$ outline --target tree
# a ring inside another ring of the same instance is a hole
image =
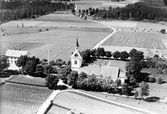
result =
[[[70,74],[69,73],[67,77],[68,81],[68,85],[72,86],[74,89],[76,86],[78,77],[78,73],[76,71],[72,71]]]
[[[129,96],[130,92],[129,89],[129,85],[127,83],[123,83],[125,84],[122,84],[122,94],[127,95],[125,96]]]
[[[71,67],[68,65],[66,65],[66,67],[60,70],[58,74],[62,74],[62,78],[67,78],[68,74],[70,74],[71,70]]]
[[[124,61],[129,57],[129,54],[125,51],[124,51],[120,53],[120,59]]]
[[[25,68],[24,70],[26,74],[33,75],[35,72],[36,68],[35,61],[31,60],[26,63]]]
[[[165,29],[161,29],[160,32],[160,33],[165,34],[166,32],[166,30]]]
[[[57,89],[57,84],[59,81],[58,77],[54,75],[48,74],[50,75],[47,75],[46,79],[45,77],[46,81],[46,86],[50,89]]]
[[[118,59],[120,56],[120,52],[117,51],[113,53],[113,57],[116,59]]]
[[[9,62],[8,64],[7,57],[6,56],[2,56],[1,54],[0,59],[0,73],[2,73],[5,68],[6,70],[9,66]]]
[[[163,0],[165,5],[167,5],[167,0]]]
[[[104,48],[100,48],[100,47],[96,49],[95,55],[98,59],[101,55],[102,57],[105,56],[105,52]]]
[[[85,81],[87,78],[87,74],[83,72],[82,72],[78,75],[77,84],[77,88],[83,88],[84,89],[86,84]]]
[[[25,54],[24,56],[20,56],[17,61],[16,64],[18,67],[22,67],[23,70],[27,62],[28,58]]]
[[[129,54],[129,55],[131,58],[131,60],[140,62],[143,58],[144,60],[144,53],[141,51],[137,51],[136,49],[132,49]]]
[[[88,63],[88,62],[92,61],[91,52],[89,49],[86,50],[82,52],[83,61],[84,63]]]
[[[141,90],[141,98],[143,98],[143,96],[148,96],[149,94],[149,85],[145,82],[144,81],[140,83],[139,86]]]
[[[110,51],[105,51],[105,56],[109,58],[113,55],[111,53]]]
[[[39,77],[44,77],[44,69],[42,65],[37,65],[36,68],[35,74]]]

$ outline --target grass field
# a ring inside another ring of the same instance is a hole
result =
[[[22,85],[18,84],[7,83],[1,86],[0,87],[1,100],[0,101],[1,108],[0,113],[3,114],[34,114],[42,103],[46,100],[46,98],[50,95],[52,91],[48,90],[47,88],[31,86]]]

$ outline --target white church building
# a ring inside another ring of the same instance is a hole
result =
[[[5,54],[6,58],[7,57],[9,65],[8,69],[11,70],[19,70],[19,67],[16,66],[16,63],[18,59],[20,56],[24,56],[25,55],[30,56],[30,53],[28,51],[16,50],[7,50]]]
[[[104,66],[100,65],[94,65],[82,66],[83,57],[82,56],[79,50],[79,45],[78,40],[77,38],[75,50],[71,56],[71,68],[73,71],[77,71],[79,73],[84,72],[89,75],[101,76],[106,77],[111,77],[114,81],[118,79],[121,80],[121,81],[123,84],[126,78],[125,73],[126,72],[125,70],[125,66],[126,64],[124,62],[112,60],[110,61],[111,65]],[[119,67],[122,66],[123,66],[123,68]],[[124,63],[124,65],[121,64]],[[113,62],[113,66],[112,64]],[[117,64],[118,63],[120,64]]]

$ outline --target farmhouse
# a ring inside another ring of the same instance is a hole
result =
[[[82,61],[83,59],[81,54],[78,48],[79,48],[78,38],[77,40],[75,49],[74,53],[71,56],[71,68],[73,71],[77,71],[79,73],[84,72],[89,75],[101,76],[106,77],[111,77],[114,81],[118,79],[120,79],[123,84],[125,80],[125,66],[124,62],[119,62],[112,60],[110,60],[109,64],[106,66],[99,64],[101,65],[90,65],[82,67]],[[112,64],[113,62],[113,66]]]
[[[20,56],[25,55],[29,56],[31,54],[27,51],[15,50],[7,50],[5,54],[5,55],[8,59],[9,66],[8,69],[11,70],[19,70],[19,67],[16,66],[16,62]]]

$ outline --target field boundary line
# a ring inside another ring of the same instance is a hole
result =
[[[17,84],[26,85],[32,86],[43,87],[47,87],[45,85],[33,84],[21,82],[14,81],[8,80],[5,81],[5,82]]]

